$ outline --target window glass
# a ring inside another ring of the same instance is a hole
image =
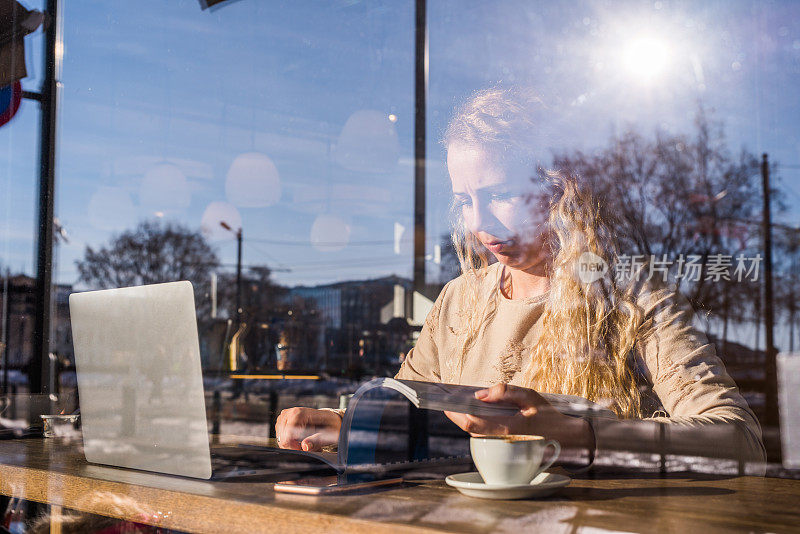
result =
[[[469,99],[470,92],[487,88],[532,87],[542,102],[530,119],[536,123],[531,145],[532,166],[573,174],[592,185],[613,223],[614,239],[621,249],[619,257],[603,265],[621,279],[668,280],[679,287],[697,313],[694,324],[705,334],[763,425],[768,452],[774,459],[780,446],[776,431],[778,398],[773,358],[764,356],[768,342],[778,351],[794,352],[798,343],[794,305],[799,157],[797,110],[784,88],[796,85],[800,55],[796,7],[792,4],[646,2],[615,10],[600,2],[548,3],[509,2],[502,5],[440,1],[429,5],[430,57],[429,132],[445,132],[455,107]],[[447,201],[450,186],[447,167],[429,165],[429,198],[439,198],[429,212],[431,233],[445,235],[450,225]],[[773,295],[766,295],[763,235],[763,158],[767,158],[771,193]],[[432,161],[444,161],[447,146],[433,135],[427,140]],[[774,320],[774,341],[767,340],[765,323]],[[469,206],[462,216],[471,218],[478,207]],[[651,414],[664,407],[657,402],[647,407]],[[783,442],[784,453],[798,448]],[[644,266],[640,276],[634,274],[638,265]],[[490,121],[482,123],[491,132]]]
[[[575,446],[537,426],[520,429],[562,441],[564,461],[635,470],[796,477],[800,461],[797,378],[800,367],[797,295],[800,254],[800,120],[794,88],[800,81],[800,7],[793,2],[608,2],[340,1],[319,3],[191,0],[109,3],[75,0],[61,2],[55,184],[49,358],[36,353],[37,272],[41,112],[35,96],[44,83],[44,29],[25,36],[26,94],[15,117],[0,127],[0,324],[7,417],[21,430],[42,414],[78,410],[75,354],[84,338],[101,339],[124,314],[124,305],[108,306],[87,331],[75,321],[69,296],[82,292],[189,280],[195,306],[189,322],[148,324],[147,341],[196,323],[207,426],[215,444],[242,443],[336,451],[341,421],[362,439],[352,457],[382,458],[370,433],[389,428],[380,442],[416,461],[427,452],[463,451],[469,420],[409,410],[398,389],[359,394],[360,414],[340,420],[360,384],[385,376],[481,387],[504,383],[552,394],[578,395],[598,404],[592,413],[624,420],[615,432],[582,426]],[[189,350],[152,350],[141,372],[143,384],[110,382],[109,410],[132,408],[169,405],[182,380],[192,381]],[[111,350],[103,366],[124,369],[135,349]],[[36,386],[41,368],[54,377],[49,396]],[[415,13],[425,5],[425,25],[415,26]],[[46,2],[29,0],[24,7],[44,11]],[[364,407],[390,405],[383,417]],[[561,397],[547,397],[554,407],[570,404]],[[0,82],[0,106],[10,98]]]
[[[34,318],[34,287],[30,275],[35,272],[39,167],[38,153],[39,137],[39,116],[37,103],[20,97],[16,113],[11,115],[9,108],[14,109],[13,84],[4,85],[1,101],[3,107],[4,123],[0,131],[0,164],[2,168],[0,175],[0,268],[3,282],[8,278],[9,299],[1,310],[10,309],[9,320],[0,330],[5,336],[0,343],[6,342],[8,347],[8,360],[12,382],[17,381],[17,374],[28,361],[33,350],[32,341]],[[35,89],[41,84],[43,77],[40,67],[42,47],[40,30],[25,39],[24,51],[11,54],[6,50],[4,60],[15,65],[24,58],[27,65],[27,77],[21,80],[20,89]],[[34,2],[26,7],[30,9],[41,9],[40,2]],[[4,76],[13,70],[4,68]],[[0,292],[6,286],[0,283]]]

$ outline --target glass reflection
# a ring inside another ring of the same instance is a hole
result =
[[[797,341],[796,124],[792,98],[800,40],[794,27],[795,5],[736,2],[699,7],[651,1],[621,14],[590,2],[564,4],[428,2],[426,213],[425,284],[411,281],[414,233],[414,111],[413,4],[334,3],[324,8],[243,1],[171,4],[152,2],[106,9],[78,1],[63,6],[69,24],[57,51],[64,61],[56,204],[63,234],[57,240],[51,356],[33,363],[35,279],[31,252],[35,209],[37,103],[24,100],[15,119],[0,129],[6,171],[0,181],[0,271],[3,275],[3,437],[39,437],[40,414],[72,413],[77,406],[73,346],[66,296],[74,291],[188,279],[193,282],[207,423],[215,444],[246,444],[335,450],[347,398],[367,379],[386,375],[487,387],[503,383],[521,388],[488,390],[485,401],[516,399],[526,416],[496,421],[455,411],[420,434],[396,398],[377,425],[394,428],[385,444],[404,457],[404,432],[443,452],[470,432],[546,434],[563,442],[570,467],[761,474],[796,477],[798,444],[792,371],[772,372],[774,351],[791,370]],[[192,426],[166,406],[179,400],[174,380],[147,357],[130,382],[112,381],[103,365],[91,373],[106,393],[103,439],[131,438],[141,430],[139,416],[122,407],[151,405],[158,429]],[[563,419],[531,391],[576,394],[614,412],[619,421]],[[774,298],[764,297],[763,174],[771,176]],[[25,91],[37,90],[41,50],[29,46]],[[54,398],[27,393],[39,380],[38,362],[51,371]],[[775,347],[765,345],[766,309],[775,312]],[[571,506],[548,516],[578,522],[586,510]],[[132,354],[112,351],[104,365],[125,367]],[[185,359],[154,350],[154,359],[181,367]],[[536,525],[531,517],[507,519],[507,525]],[[432,524],[447,515],[442,507],[425,515]],[[493,526],[494,517],[476,512],[476,524]],[[82,430],[68,424],[70,448]],[[164,446],[182,445],[178,432]]]

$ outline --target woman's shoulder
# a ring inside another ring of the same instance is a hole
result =
[[[642,332],[645,337],[652,332],[670,325],[685,327],[691,327],[696,326],[697,313],[694,307],[689,300],[681,291],[678,285],[658,279],[643,277],[628,282],[620,288],[628,295],[627,301],[635,303],[639,313]]]
[[[627,289],[642,309],[650,313],[669,307],[691,308],[688,300],[681,292],[677,285],[658,279],[643,277],[642,280],[637,280],[629,284]]]

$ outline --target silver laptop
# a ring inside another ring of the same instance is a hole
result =
[[[193,289],[189,281],[70,294],[69,300],[80,404],[85,455],[88,462],[207,479],[212,478],[212,461],[207,422]],[[227,448],[227,454],[215,455],[214,475],[229,476],[276,474],[314,470],[320,467],[307,464],[309,460],[275,448]]]

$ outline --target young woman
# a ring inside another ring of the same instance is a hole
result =
[[[647,279],[647,270],[619,277],[615,268],[619,253],[611,219],[586,182],[554,171],[538,172],[534,151],[540,144],[533,116],[541,103],[524,90],[490,89],[476,93],[456,113],[445,134],[447,165],[453,189],[453,241],[463,273],[444,287],[427,318],[416,345],[404,361],[397,378],[486,386],[475,397],[487,402],[511,401],[521,408],[515,417],[487,419],[449,412],[448,417],[467,432],[478,434],[536,434],[559,440],[564,447],[588,450],[591,456],[609,450],[620,450],[722,456],[760,463],[765,459],[759,424],[704,335],[693,326],[691,306],[676,293]],[[336,441],[341,421],[338,411],[294,408],[281,412],[275,428],[281,447],[314,450]],[[562,415],[536,392],[576,394],[609,407],[620,420],[586,420]],[[588,262],[610,266],[602,276],[589,276],[580,268]]]

